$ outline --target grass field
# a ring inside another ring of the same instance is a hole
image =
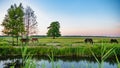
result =
[[[36,37],[40,40],[39,41],[31,42],[31,41],[27,44],[28,46],[28,51],[32,53],[30,54],[40,55],[44,55],[51,54],[51,52],[53,52],[55,56],[92,56],[92,54],[90,50],[92,50],[96,55],[100,57],[101,53],[102,46],[104,46],[106,48],[105,52],[109,51],[111,48],[115,48],[117,55],[120,55],[119,53],[120,51],[120,43],[117,44],[115,43],[112,44],[110,43],[109,42],[111,38],[107,37],[90,37],[93,39],[94,43],[95,44],[85,43],[84,44],[84,39],[87,37],[62,37],[54,39],[53,39],[49,37]],[[3,37],[1,38],[0,39],[0,49],[2,50],[0,54],[2,55],[5,54],[3,55],[11,54],[15,55],[16,54],[20,54],[20,49],[22,44],[19,40],[19,46],[11,46],[13,45],[9,43],[11,42],[7,42],[12,40],[11,39],[10,37]],[[117,42],[120,42],[120,38],[115,38],[119,41]]]
[[[48,38],[49,37],[45,38],[40,38],[39,41],[41,43],[60,43],[61,45],[64,44],[73,44],[77,43],[78,45],[78,43],[86,45],[84,43],[84,39],[88,37],[62,37],[54,39]],[[109,43],[111,38],[107,37],[106,38],[104,37],[91,37],[93,40],[94,44],[107,43]],[[120,42],[120,38],[115,38],[119,41],[117,42]]]
[[[84,42],[85,38],[89,38],[87,37],[61,37],[54,39],[53,39],[50,37],[37,37],[39,41],[32,42],[32,41],[29,42],[29,46],[32,46],[30,45],[35,46],[43,46],[50,45],[48,46],[52,45],[53,47],[53,45],[60,46],[74,46],[72,47],[77,46],[84,46],[89,45],[94,46],[95,45],[99,45],[103,44],[103,43],[107,45],[108,46],[113,44],[110,43],[110,39],[112,38],[108,37],[89,37],[93,39],[94,44],[88,44],[90,43],[87,44]],[[3,46],[8,45],[12,46],[12,38],[10,37],[0,37],[0,46]],[[120,38],[114,38],[118,40],[119,44],[115,44],[119,46],[120,44]],[[19,41],[19,45],[21,45],[22,44],[20,40]]]

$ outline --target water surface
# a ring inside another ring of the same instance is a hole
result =
[[[64,58],[54,58],[54,62],[51,62],[48,57],[39,57],[35,58],[35,59],[37,67],[38,68],[44,67],[47,68],[52,68],[53,63],[55,68],[57,67],[64,68],[98,68],[99,64],[96,62],[94,58],[81,58],[83,57],[76,58],[72,57],[66,58],[68,57]],[[9,65],[11,63],[17,62],[19,67],[20,63],[21,65],[22,59],[19,57],[11,57],[13,58],[9,57],[5,57],[7,58],[0,58],[0,68],[6,68],[8,64]],[[114,62],[114,59],[109,59],[107,60],[103,63],[104,65],[103,64],[104,68],[117,68],[117,64],[115,60]]]

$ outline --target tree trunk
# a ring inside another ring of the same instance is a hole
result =
[[[55,39],[55,36],[53,36],[53,39]]]
[[[17,47],[18,45],[18,37],[20,36],[17,36]]]
[[[12,34],[12,44],[14,47],[14,36]]]
[[[30,19],[29,21],[30,15],[28,13],[28,17],[27,28],[27,39],[29,39],[29,38],[28,35],[29,37],[29,33],[30,21],[29,23]]]

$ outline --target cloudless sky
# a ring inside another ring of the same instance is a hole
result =
[[[24,4],[23,5],[24,7],[29,6],[34,10],[37,17],[38,25],[38,34],[43,35],[45,35],[47,32],[47,28],[50,24],[51,22],[55,21],[59,21],[60,23],[61,28],[60,30],[62,35],[88,35],[97,36],[95,35],[102,36],[120,36],[120,0],[0,0],[0,24],[3,21],[4,17],[7,12],[7,11],[11,4],[17,3],[15,4],[19,5],[20,2]],[[2,29],[2,27],[0,27],[0,32]]]

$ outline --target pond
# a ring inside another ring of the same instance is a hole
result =
[[[78,57],[80,58],[72,57],[67,58],[69,57],[64,57],[62,58],[54,58],[54,68],[98,68],[98,64],[95,60],[94,58],[90,58]],[[20,68],[18,66],[21,65],[22,59],[19,57],[7,57],[5,58],[0,58],[0,68],[10,68],[8,67],[11,63],[16,62],[17,62],[17,67],[18,68]],[[45,68],[43,67],[48,68],[52,68],[52,64],[53,64],[49,59],[48,57],[40,57],[38,58],[39,57],[35,58],[37,66],[37,68]],[[104,67],[102,68],[117,68],[117,64],[115,60],[114,62],[115,59],[107,59],[104,63]]]

